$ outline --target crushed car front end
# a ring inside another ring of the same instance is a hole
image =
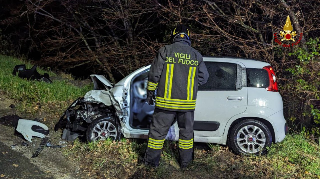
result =
[[[59,122],[55,126],[55,132],[59,129],[63,129],[62,140],[73,141],[79,137],[85,137],[86,133],[92,122],[98,119],[104,118],[108,118],[112,117],[113,122],[117,127],[117,131],[119,128],[119,135],[120,133],[120,127],[117,126],[120,125],[118,118],[122,116],[122,111],[117,100],[114,97],[110,89],[112,89],[112,84],[101,75],[91,75],[91,78],[94,84],[94,90],[88,91],[85,96],[77,99],[71,104],[60,118]]]

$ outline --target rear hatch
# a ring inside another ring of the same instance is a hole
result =
[[[273,110],[269,112],[273,113],[283,109],[283,104],[281,96],[279,92],[274,69],[268,64],[260,68],[256,68],[250,67],[246,69],[247,76],[248,98],[248,106],[259,106],[265,108],[266,108]]]

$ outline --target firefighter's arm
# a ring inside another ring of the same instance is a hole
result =
[[[202,60],[199,65],[198,72],[198,85],[202,85],[206,83],[209,77],[209,72],[208,74],[207,68],[204,62],[202,61],[204,60]]]
[[[159,50],[157,57],[156,57],[151,65],[150,70],[148,75],[147,94],[147,102],[151,105],[153,105],[154,93],[157,88],[161,75],[165,61],[165,47],[164,47]]]

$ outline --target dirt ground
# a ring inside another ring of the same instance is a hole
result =
[[[25,140],[22,135],[15,131],[14,127],[5,126],[0,124],[0,178],[62,178],[64,179],[81,178],[80,169],[77,164],[69,162],[69,161],[62,153],[61,148],[53,148],[45,147],[38,157],[32,158],[32,155],[39,146],[41,139],[33,136],[32,143]],[[15,114],[23,118],[31,115],[25,114],[17,113],[8,106],[15,103],[13,100],[9,99],[0,91],[0,118],[4,116]],[[67,145],[60,140],[61,132],[54,132],[53,128],[55,126],[48,126],[50,131],[49,136],[50,143],[54,145]]]

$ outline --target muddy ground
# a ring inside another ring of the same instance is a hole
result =
[[[45,147],[38,157],[34,158],[31,158],[33,154],[39,146],[41,139],[33,136],[32,143],[27,141],[17,132],[15,132],[15,127],[6,126],[0,124],[0,178],[63,178],[67,179],[76,178],[81,178],[80,169],[76,163],[71,163],[63,154],[61,148],[51,148]],[[8,106],[16,102],[7,97],[0,91],[0,118],[4,116],[15,114],[23,118],[34,120],[30,114],[16,113],[15,110]],[[53,126],[48,126],[50,131],[49,137],[51,144],[58,145],[67,145],[61,139],[61,131],[55,132],[54,133]]]

